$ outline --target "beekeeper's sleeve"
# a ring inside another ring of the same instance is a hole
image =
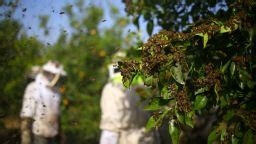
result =
[[[36,99],[37,98],[39,94],[39,90],[37,88],[35,83],[33,82],[29,84],[26,89],[24,95],[23,100],[22,107],[20,115],[21,118],[27,117],[29,118],[33,118],[35,113],[36,105],[37,102]]]

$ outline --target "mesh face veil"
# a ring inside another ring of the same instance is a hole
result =
[[[62,65],[56,62],[50,61],[48,61],[42,68],[44,72],[44,76],[46,76],[48,78],[49,82],[48,86],[51,87],[55,86],[59,80],[61,76],[66,76],[66,72],[64,70]]]
[[[118,61],[120,61],[125,58],[126,54],[126,53],[119,51],[120,52],[116,52],[113,56],[111,62],[112,60],[112,63],[108,65],[109,77],[109,81],[110,79],[112,83],[113,82],[117,84],[121,84],[122,82],[122,78],[120,70],[118,68],[118,64],[117,66]]]
[[[108,67],[109,73],[109,78],[112,79],[116,77],[121,76],[121,73],[117,67],[118,66],[114,64],[110,64]]]

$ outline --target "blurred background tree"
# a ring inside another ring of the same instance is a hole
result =
[[[116,52],[127,47],[134,39],[132,34],[124,34],[123,29],[129,24],[129,20],[120,16],[118,9],[112,6],[110,10],[111,15],[114,20],[112,27],[104,28],[100,28],[99,25],[105,22],[103,9],[91,5],[88,9],[83,6],[83,1],[79,1],[73,5],[66,5],[61,13],[67,15],[69,24],[70,24],[72,33],[68,33],[64,28],[61,33],[57,41],[53,44],[40,42],[37,37],[29,37],[26,33],[25,28],[20,22],[12,17],[16,10],[18,2],[12,3],[7,0],[2,3],[3,10],[3,16],[0,20],[0,73],[1,77],[0,82],[0,101],[1,105],[0,112],[0,142],[19,143],[19,114],[24,90],[28,82],[28,75],[33,65],[41,65],[50,59],[57,60],[63,64],[68,74],[67,80],[62,91],[64,93],[62,101],[61,127],[62,127],[61,135],[65,143],[87,143],[94,144],[98,143],[100,131],[99,127],[100,113],[99,101],[101,94],[101,89],[108,79],[107,65],[111,62],[111,56]],[[42,15],[38,17],[40,22],[38,27],[43,30],[44,35],[48,36],[51,32],[48,23],[51,15]],[[23,8],[21,12],[25,12],[28,8]]]
[[[0,34],[1,56],[0,60],[1,66],[0,70],[1,76],[1,83],[0,87],[1,91],[1,102],[9,103],[8,106],[8,113],[12,113],[16,110],[15,105],[20,105],[20,102],[16,100],[18,95],[20,98],[23,94],[22,93],[26,84],[26,73],[29,68],[36,62],[37,62],[42,55],[44,50],[40,50],[43,46],[39,41],[32,37],[27,37],[24,33],[20,33],[21,31],[21,25],[15,20],[6,19],[1,21],[0,22],[0,30],[1,30]],[[6,105],[2,105],[3,107]]]
[[[44,53],[43,44],[33,37],[28,37],[22,30],[22,26],[18,21],[11,18],[14,12],[17,5],[18,1],[11,1],[13,2],[5,1],[1,1],[0,6],[3,10],[1,10],[2,17],[0,20],[0,71],[1,78],[0,81],[0,106],[1,104],[0,113],[0,140],[1,142],[5,141],[16,142],[19,137],[18,133],[19,133],[18,119],[17,118],[19,115],[19,110],[21,105],[23,94],[25,88],[28,83],[28,70],[36,63],[40,63],[40,59]],[[13,141],[10,137],[14,137]],[[10,130],[6,131],[6,128]]]
[[[101,89],[108,79],[107,64],[111,62],[111,56],[125,45],[121,44],[123,39],[122,30],[126,25],[128,21],[125,19],[118,19],[114,25],[114,27],[104,30],[100,30],[98,26],[103,20],[103,11],[96,7],[91,7],[85,11],[88,13],[83,18],[69,17],[74,32],[69,40],[65,37],[65,32],[62,33],[56,44],[49,48],[47,52],[46,59],[56,59],[60,61],[67,69],[68,74],[63,102],[62,127],[67,139],[67,143],[98,143],[100,130],[99,129],[100,112],[99,101],[101,94]],[[72,9],[68,6],[66,9],[69,15],[73,15]]]

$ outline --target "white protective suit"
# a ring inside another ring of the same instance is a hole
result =
[[[100,127],[102,131],[101,135],[100,144],[157,144],[156,133],[152,132],[145,132],[145,126],[150,115],[145,111],[143,110],[143,106],[140,102],[140,97],[136,95],[135,90],[135,86],[129,89],[125,89],[122,85],[121,80],[121,76],[122,75],[118,74],[108,83],[104,87],[102,92],[101,103],[101,111],[102,111]],[[116,79],[118,77],[120,78],[117,82]]]
[[[49,138],[56,136],[58,133],[58,122],[60,111],[59,107],[60,105],[60,99],[61,99],[60,95],[57,90],[53,90],[55,89],[47,86],[49,82],[47,80],[42,74],[38,74],[34,82],[30,83],[27,87],[24,95],[22,108],[20,116],[22,118],[32,118],[34,121],[32,125],[32,130],[33,134],[44,137]]]

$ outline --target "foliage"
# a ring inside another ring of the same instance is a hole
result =
[[[112,55],[118,50],[123,47],[122,38],[123,40],[122,30],[126,25],[126,19],[116,19],[113,28],[104,29],[104,30],[98,28],[103,18],[103,10],[93,6],[84,11],[82,9],[81,13],[86,13],[86,15],[78,16],[73,14],[73,9],[69,7],[66,7],[68,15],[69,15],[70,23],[74,31],[70,38],[67,38],[65,32],[60,36],[56,44],[48,48],[47,54],[44,59],[56,59],[62,63],[66,69],[68,75],[64,91],[62,107],[62,130],[66,138],[66,143],[98,143],[100,131],[99,127],[100,115],[100,109],[99,104],[101,93],[103,86],[107,81],[107,69],[106,65],[110,63]]]
[[[19,139],[19,133],[18,126],[19,122],[17,118],[18,117],[21,105],[21,101],[25,87],[28,82],[28,71],[34,64],[39,62],[39,60],[44,52],[41,48],[44,46],[36,39],[28,36],[22,32],[22,25],[16,20],[11,19],[19,1],[19,0],[10,1],[6,0],[2,0],[0,3],[1,12],[0,17],[0,77],[1,75],[0,82],[0,140],[1,142],[16,143]],[[13,117],[14,114],[17,117]]]
[[[0,21],[0,66],[1,64],[0,71],[1,78],[0,81],[0,94],[1,110],[0,115],[10,114],[14,114],[14,113],[18,114],[17,110],[21,105],[21,101],[16,101],[22,99],[23,94],[25,86],[27,83],[27,70],[31,67],[34,62],[38,62],[38,58],[40,58],[43,52],[42,47],[43,46],[39,41],[34,38],[30,38],[25,35],[21,33],[21,25],[17,21],[6,19]]]
[[[173,0],[161,0],[163,1],[155,0],[123,0],[123,2],[126,6],[126,10],[128,14],[134,17],[133,23],[139,27],[139,20],[142,16],[147,22],[147,29],[149,34],[151,34],[154,25],[156,24],[167,30],[186,30],[189,24],[214,16],[219,16],[224,17],[229,14],[224,10],[230,5],[232,1],[227,0],[217,1],[193,1],[191,0],[187,1],[181,0],[183,1]],[[157,23],[154,22],[155,18],[157,21]]]
[[[149,119],[148,128],[154,126],[158,127],[158,121],[164,117],[170,118],[170,133],[174,143],[178,143],[180,130],[191,129],[195,127],[197,123],[196,119],[211,114],[216,115],[217,119],[212,128],[208,138],[208,143],[218,142],[221,143],[255,143],[253,137],[255,137],[256,124],[255,119],[255,95],[256,81],[254,73],[256,72],[255,32],[256,28],[255,21],[255,10],[256,6],[255,2],[244,1],[234,3],[230,8],[232,12],[231,16],[224,21],[212,18],[196,24],[186,32],[177,32],[164,30],[149,38],[149,40],[138,49],[142,52],[139,60],[127,60],[119,62],[119,67],[123,76],[123,82],[125,86],[129,86],[136,75],[141,75],[144,80],[144,84],[150,88],[158,90],[158,94],[152,97],[155,98],[170,101],[167,103],[151,103],[154,111],[156,108],[156,104],[159,104],[159,111]]]

